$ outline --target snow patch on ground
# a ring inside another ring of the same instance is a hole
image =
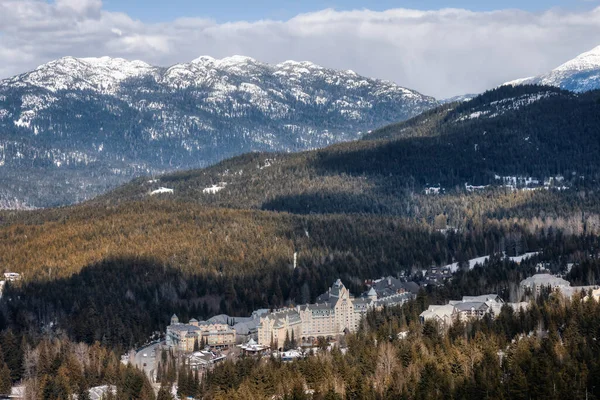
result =
[[[226,184],[225,182],[222,182],[218,184],[220,185],[213,185],[210,187],[205,188],[203,189],[203,193],[208,194],[215,194],[219,192],[225,188]]]
[[[489,260],[490,256],[486,256],[475,258],[468,261],[470,271],[477,265],[483,266],[484,263]],[[519,263],[530,258],[535,256],[539,254],[539,252],[530,252],[519,256],[508,257],[509,260],[514,262]],[[442,269],[446,269],[450,270],[452,274],[456,273],[459,268],[459,263],[455,261],[455,263],[450,264],[440,268]]]
[[[524,255],[513,257],[509,257],[510,261],[512,261],[518,263],[533,257],[539,254],[539,252],[528,252],[530,253],[525,253]]]
[[[116,393],[116,386],[112,386],[104,385],[103,386],[99,386],[91,388],[89,391],[90,399],[93,400],[100,400],[106,397],[106,396],[109,392],[110,391],[114,396]]]
[[[150,195],[163,194],[173,194],[174,192],[174,190],[169,188],[161,187],[160,188],[151,192]]]

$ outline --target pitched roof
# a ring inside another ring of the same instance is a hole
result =
[[[461,302],[454,305],[455,309],[460,312],[463,311],[471,311],[469,310],[484,311],[486,310],[490,307],[484,302]]]
[[[503,300],[496,294],[486,294],[488,295],[472,296],[463,296],[463,302],[471,301],[480,302],[494,301],[503,302]]]
[[[521,284],[523,286],[534,286],[532,285],[539,286],[570,286],[569,282],[559,277],[549,274],[537,274],[522,281]]]
[[[441,318],[450,317],[454,314],[455,308],[453,305],[433,305],[429,306],[428,310],[424,311],[420,316],[426,319],[437,317]]]
[[[197,327],[192,325],[183,324],[179,324],[177,325],[173,325],[169,326],[169,329],[173,331],[181,332],[198,331],[201,329]]]

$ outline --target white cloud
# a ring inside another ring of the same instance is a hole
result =
[[[434,11],[421,11],[400,9],[376,12],[366,10],[342,12],[327,10],[301,15],[286,21],[235,22],[219,24],[209,19],[183,18],[166,23],[148,24],[133,19],[125,14],[104,11],[100,0],[58,0],[54,3],[38,0],[0,0],[0,76],[4,77],[26,71],[52,59],[64,56],[118,56],[166,66],[178,62],[189,61],[201,55],[221,57],[242,53],[273,64],[287,59],[308,60],[333,68],[350,69],[364,75],[392,80],[402,85],[439,97],[484,90],[506,81],[545,72],[571,58],[600,44],[600,8],[590,11],[570,12],[557,10],[535,13],[513,10],[485,12],[450,9]]]
[[[57,9],[61,12],[74,13],[74,15],[79,17],[98,18],[100,14],[102,7],[102,0],[56,0],[55,4]]]

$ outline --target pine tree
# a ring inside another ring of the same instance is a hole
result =
[[[295,338],[294,330],[292,330],[290,342],[290,348],[296,348],[297,346],[297,344]]]
[[[180,366],[178,374],[177,387],[177,392],[180,397],[187,397],[190,393],[189,389],[188,374],[186,368],[185,363]]]
[[[161,385],[160,389],[157,395],[156,400],[174,400],[169,388],[169,387],[162,385]]]
[[[11,372],[8,366],[5,362],[2,363],[2,367],[0,370],[0,394],[10,394],[12,386]]]

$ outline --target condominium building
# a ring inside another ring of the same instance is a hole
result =
[[[446,330],[456,321],[469,321],[481,319],[487,315],[493,318],[497,317],[501,313],[502,307],[506,305],[510,307],[515,311],[519,311],[521,308],[526,309],[529,303],[505,303],[497,294],[488,294],[490,295],[472,296],[465,296],[460,300],[452,300],[446,305],[432,305],[426,310],[420,314],[421,323],[428,321],[433,321],[437,323],[442,330]]]

